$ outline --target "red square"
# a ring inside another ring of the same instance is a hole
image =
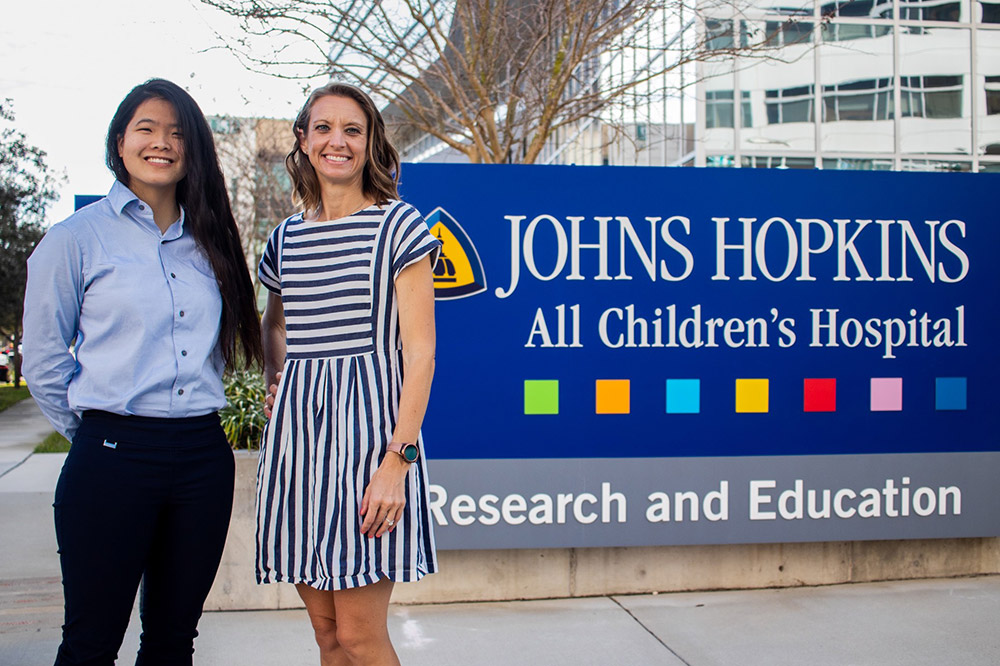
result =
[[[830,379],[804,379],[804,393],[803,410],[806,412],[836,412],[836,379],[828,378]]]

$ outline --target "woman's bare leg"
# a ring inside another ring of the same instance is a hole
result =
[[[387,627],[388,606],[394,584],[387,579],[377,583],[357,588],[329,592],[316,590],[306,585],[296,585],[297,589],[307,608],[321,653],[321,666],[399,666],[399,661],[390,640]]]
[[[345,651],[340,647],[336,636],[337,632],[336,611],[334,601],[334,592],[317,590],[305,584],[297,584],[296,589],[305,604],[314,631],[315,639],[320,650],[320,666],[350,666],[351,663]]]

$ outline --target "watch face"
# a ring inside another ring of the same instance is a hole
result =
[[[411,463],[416,461],[418,457],[419,453],[418,447],[414,444],[406,444],[402,449],[401,453],[403,457],[406,461]]]

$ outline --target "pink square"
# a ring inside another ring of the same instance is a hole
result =
[[[871,398],[870,407],[871,411],[902,411],[902,378],[871,378]]]

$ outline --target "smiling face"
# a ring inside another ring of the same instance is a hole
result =
[[[184,141],[176,111],[171,103],[159,98],[152,98],[140,103],[123,133],[118,140],[118,152],[129,175],[128,187],[141,199],[147,201],[175,193],[177,183],[185,176]]]
[[[308,124],[304,133],[300,132],[299,147],[307,156],[314,169],[322,187],[334,185],[343,186],[362,192],[363,178],[368,142],[368,124],[366,115],[359,104],[352,99],[346,97],[327,95],[316,100],[312,107]]]

